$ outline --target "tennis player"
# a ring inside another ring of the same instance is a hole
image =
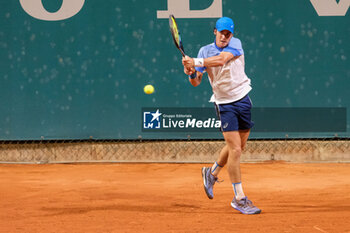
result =
[[[250,131],[254,124],[251,120],[251,110],[252,104],[248,94],[251,90],[251,81],[245,73],[245,67],[244,54],[241,42],[238,38],[233,37],[234,25],[233,20],[227,17],[223,17],[217,20],[214,31],[215,39],[214,43],[209,44],[201,48],[196,59],[187,56],[182,59],[184,67],[184,71],[187,75],[196,74],[193,78],[189,77],[190,83],[194,86],[198,86],[201,82],[203,74],[207,72],[213,92],[210,102],[214,102],[218,116],[221,122],[221,129],[226,143],[225,147],[221,150],[219,157],[212,167],[202,167],[202,174],[205,192],[210,199],[214,198],[213,191],[213,187],[222,168],[227,164],[227,168],[234,192],[234,197],[230,206],[244,214],[258,214],[262,211],[255,206],[251,202],[244,193],[241,180],[240,161],[241,154],[245,147]]]

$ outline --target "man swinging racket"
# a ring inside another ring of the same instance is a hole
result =
[[[218,160],[214,163],[212,167],[202,167],[202,174],[205,192],[210,199],[214,198],[213,187],[218,178],[217,177],[221,169],[227,164],[228,174],[233,186],[234,196],[230,206],[244,214],[258,214],[262,211],[251,203],[243,191],[241,179],[240,162],[240,158],[246,144],[250,131],[254,124],[251,120],[251,108],[252,104],[248,94],[251,89],[250,80],[245,73],[245,68],[244,53],[242,48],[241,41],[233,36],[234,26],[233,20],[227,17],[223,17],[216,21],[216,26],[214,30],[215,42],[201,48],[196,59],[187,56],[183,57],[182,62],[184,66],[184,72],[188,75],[190,75],[189,80],[193,86],[198,86],[201,82],[204,71],[208,73],[210,83],[212,87],[213,93],[210,101],[214,102],[218,116],[221,122],[221,129],[226,143],[225,147],[221,150]]]

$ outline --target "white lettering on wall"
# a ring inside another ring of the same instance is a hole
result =
[[[63,0],[61,7],[57,12],[52,13],[47,11],[44,7],[42,3],[42,0],[20,0],[20,3],[25,12],[33,17],[41,20],[52,21],[64,20],[69,18],[77,14],[82,8],[84,4],[85,0]]]
[[[168,10],[166,11],[157,11],[157,18],[168,18],[170,14],[172,14],[177,18],[218,18],[222,17],[222,0],[213,0],[213,3],[207,8],[203,10],[190,10],[190,0],[167,0]]]
[[[335,0],[310,0],[318,15],[321,16],[345,16],[347,12],[350,5],[350,0],[340,0],[339,3]]]
[[[24,11],[31,16],[41,20],[52,21],[65,20],[75,15],[80,12],[85,3],[85,0],[63,0],[61,7],[56,13],[48,12],[44,7],[41,0],[19,0]],[[212,4],[208,8],[201,10],[190,10],[190,0],[166,0],[167,2],[168,9],[164,11],[157,11],[157,18],[168,18],[170,14],[174,14],[176,18],[217,18],[222,17],[222,0],[213,0]],[[321,16],[345,16],[350,6],[350,0],[341,0],[338,2],[335,0],[310,0],[318,15]]]

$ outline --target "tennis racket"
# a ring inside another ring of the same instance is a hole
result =
[[[181,53],[184,58],[185,56],[185,54],[181,38],[176,21],[174,15],[169,15],[169,25],[171,34],[175,45],[179,50]]]
[[[174,15],[170,14],[172,15],[169,15],[169,24],[170,30],[175,46],[178,48],[184,58],[186,56],[185,53],[183,46],[183,45],[176,21]],[[197,77],[196,76],[196,73],[194,73],[190,76],[193,78]]]

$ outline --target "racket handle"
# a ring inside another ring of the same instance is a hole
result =
[[[185,57],[186,56],[183,50],[184,49],[179,49],[183,57]]]

